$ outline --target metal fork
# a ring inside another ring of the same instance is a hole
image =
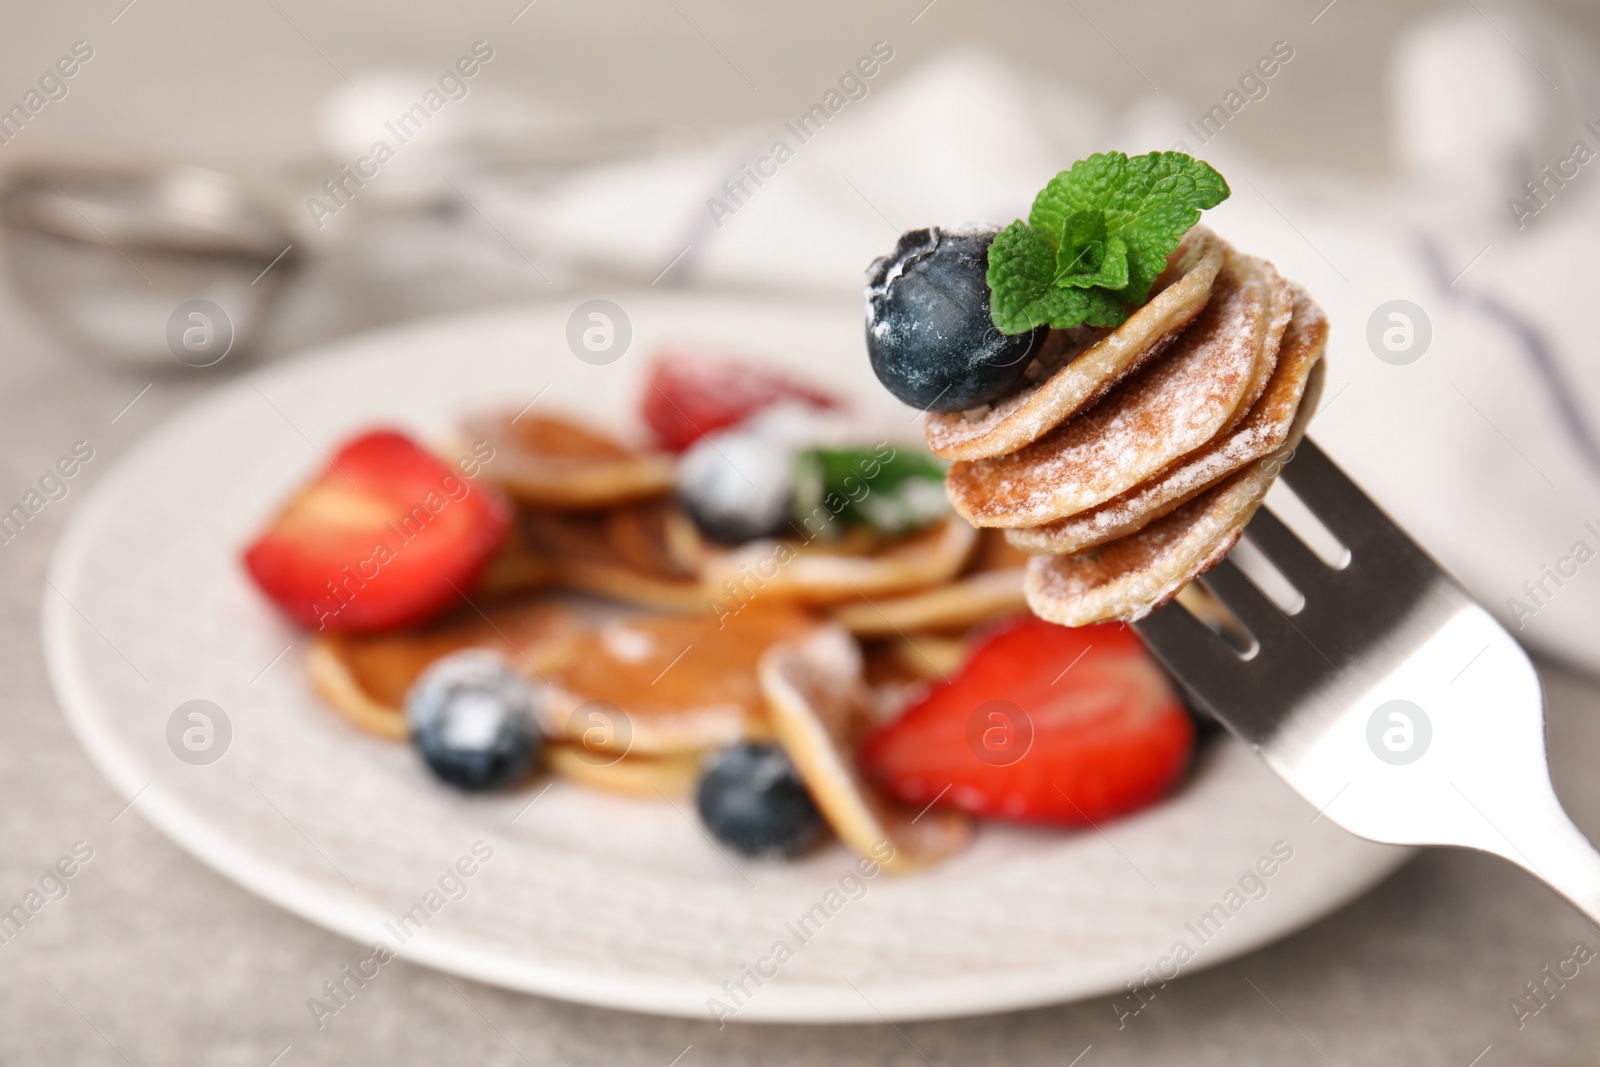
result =
[[[1600,923],[1600,854],[1568,817],[1555,796],[1546,761],[1542,689],[1534,668],[1519,644],[1307,438],[1282,473],[1291,490],[1349,552],[1343,566],[1331,567],[1265,506],[1246,528],[1247,537],[1304,598],[1303,608],[1286,615],[1230,558],[1199,579],[1254,639],[1230,642],[1177,601],[1133,624],[1152,650],[1200,704],[1255,750],[1283,779],[1333,821],[1359,836],[1390,844],[1464,846],[1498,855],[1532,872]]]

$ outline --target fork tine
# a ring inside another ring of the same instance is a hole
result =
[[[1304,595],[1314,590],[1323,591],[1329,588],[1334,572],[1286,525],[1267,507],[1260,507],[1246,529],[1245,534],[1296,588]]]
[[[1302,440],[1294,458],[1283,470],[1283,477],[1305,505],[1351,553],[1348,566],[1328,577],[1324,592],[1332,590],[1346,620],[1365,615],[1376,606],[1409,603],[1442,575],[1437,563],[1399,527],[1308,438]],[[1336,617],[1310,612],[1303,625],[1305,633],[1319,632],[1327,642],[1349,629]]]
[[[1255,585],[1231,559],[1226,559],[1205,573],[1201,580],[1215,595],[1243,624],[1261,645],[1261,654],[1266,655],[1289,638],[1289,626],[1282,613]]]
[[[1353,553],[1359,548],[1380,551],[1397,543],[1410,544],[1410,540],[1388,517],[1310,438],[1306,436],[1297,447],[1292,460],[1283,468],[1282,478],[1324,525]]]
[[[1189,688],[1195,680],[1215,677],[1219,670],[1226,670],[1230,661],[1238,663],[1237,656],[1221,638],[1177,601],[1172,601],[1132,625],[1169,672]],[[1190,688],[1205,703],[1205,696]]]
[[[1335,573],[1275,516],[1258,512],[1248,528],[1265,558],[1300,589],[1315,588],[1317,600],[1290,619],[1227,558],[1200,579],[1256,640],[1256,653],[1228,654],[1222,636],[1208,632],[1215,605],[1196,599],[1165,607],[1133,625],[1191,698],[1257,751],[1286,782],[1339,825],[1361,836],[1397,845],[1448,844],[1495,853],[1537,874],[1600,923],[1600,852],[1566,816],[1550,785],[1539,674],[1513,637],[1308,440],[1283,475],[1307,509],[1349,550],[1349,560]],[[1484,656],[1470,685],[1453,683]],[[1405,768],[1423,755],[1430,761],[1419,774]],[[1385,719],[1406,729],[1383,731]]]

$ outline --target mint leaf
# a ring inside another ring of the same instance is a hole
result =
[[[1125,320],[1127,313],[1113,293],[1105,289],[1057,285],[1057,256],[1045,239],[1020,219],[998,234],[988,250],[988,281],[991,288],[991,319],[1003,334],[1023,334],[1042,323],[1079,325],[1114,326]]]
[[[1099,287],[1116,291],[1129,285],[1129,264],[1126,245],[1120,236],[1109,235],[1102,216],[1086,212],[1078,212],[1067,218],[1056,258],[1058,274],[1055,283],[1078,288]]]
[[[945,465],[925,453],[897,449],[884,443],[874,450],[853,448],[811,448],[800,453],[795,461],[796,511],[809,530],[815,521],[818,532],[829,538],[837,537],[845,526],[867,526],[881,535],[894,536],[915,530],[947,516],[950,508],[944,489]]]
[[[1200,212],[1224,200],[1231,193],[1224,179],[1210,165],[1179,152],[1157,152],[1135,157],[1116,152],[1092,155],[1055,176],[1036,197],[1027,221],[1018,220],[999,234],[990,249],[988,275],[992,320],[1004,334],[1020,334],[1045,323],[1056,329],[1080,325],[1115,326],[1148,297],[1150,288],[1186,232],[1199,220]]]
[[[988,250],[987,282],[990,288],[991,318],[997,328],[1007,335],[1024,333],[1046,320],[1039,316],[1036,306],[1054,291],[1057,272],[1056,252],[1044,238],[1026,222],[1017,220],[997,234]]]

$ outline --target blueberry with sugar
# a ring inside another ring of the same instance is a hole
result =
[[[696,793],[696,805],[706,827],[717,840],[744,855],[754,857],[792,857],[806,850],[820,835],[824,822],[815,804],[784,750],[773,743],[736,743],[710,760],[703,770]]]
[[[1011,336],[1001,333],[992,323],[987,275],[989,247],[995,236],[994,229],[947,230],[933,227],[902,233],[893,254],[876,259],[867,271],[867,345],[871,365],[882,384],[902,402],[929,411],[961,411],[998,400],[1016,388],[1048,330],[1040,328]]]
[[[809,414],[790,405],[780,405],[731,430],[702,438],[678,460],[678,501],[704,536],[720,544],[737,545],[756,539],[792,533],[795,487],[793,468],[796,442],[806,440],[814,431],[814,421]]]
[[[514,671],[502,657],[484,650],[467,650],[446,655],[429,666],[412,685],[405,696],[405,712],[413,744],[432,772],[441,780],[468,791],[488,791],[516,783],[536,761],[543,744],[534,724],[538,694],[530,682]]]

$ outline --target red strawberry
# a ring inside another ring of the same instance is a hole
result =
[[[460,602],[456,589],[468,590],[510,526],[512,509],[494,488],[476,484],[399,432],[379,429],[356,438],[337,451],[329,467],[295,496],[244,554],[244,565],[260,589],[294,620],[311,628],[351,631],[391,628],[423,621]]]
[[[839,406],[835,398],[748,360],[669,349],[658,354],[642,399],[642,415],[664,448],[681,453],[701,437],[740,423],[760,410],[784,399],[826,408]]]
[[[1172,787],[1186,767],[1194,743],[1194,727],[1181,701],[1131,630],[1117,623],[1069,629],[1029,617],[995,632],[974,650],[957,675],[866,740],[860,756],[867,775],[889,794],[918,808],[936,800],[984,816],[1071,826],[1101,821],[1153,803]]]

